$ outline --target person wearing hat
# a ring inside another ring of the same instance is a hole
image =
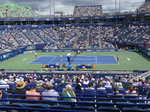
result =
[[[72,86],[69,84],[67,84],[66,87],[62,93],[62,96],[65,97],[76,97],[75,93],[72,89]],[[76,102],[76,99],[74,98],[63,98],[63,101],[71,101]]]
[[[36,93],[36,89],[37,85],[36,82],[32,81],[34,82],[30,82],[30,90],[28,91],[26,91],[26,95],[38,95],[39,96],[41,94],[37,92]],[[31,96],[26,96],[26,99],[35,99],[40,100],[41,98],[42,97]]]
[[[17,81],[16,85],[16,89],[11,93],[16,94],[20,94],[25,95],[26,91],[25,87],[26,85],[24,81]],[[13,97],[16,98],[25,99],[25,96],[20,96],[18,95]]]
[[[36,82],[37,84],[36,90],[39,91],[44,91],[45,88],[43,86],[43,82],[44,81],[40,80]]]
[[[42,96],[60,96],[57,91],[56,92],[53,88],[52,90],[53,84],[50,82],[46,82],[45,85],[46,90],[42,92]],[[58,101],[58,98],[56,97],[42,97],[42,100],[49,100],[54,101]]]

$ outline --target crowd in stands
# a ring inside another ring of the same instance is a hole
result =
[[[19,6],[15,4],[9,4],[5,5],[0,5],[0,17],[3,18],[31,18],[35,17],[35,16],[32,11],[31,7],[23,6]]]
[[[102,15],[102,6],[100,5],[93,5],[87,6],[89,5],[85,6],[75,6],[73,16],[77,17],[75,16],[81,17],[85,17],[94,16],[98,16]]]
[[[0,98],[4,99],[5,98],[11,98],[28,99],[32,99],[44,101],[61,101],[72,102],[89,101],[98,102],[95,100],[101,100],[99,99],[94,99],[97,98],[105,98],[102,100],[109,98],[115,98],[114,94],[115,95],[120,97],[119,98],[125,99],[127,96],[131,96],[136,99],[139,99],[140,96],[143,99],[149,98],[150,90],[150,82],[149,80],[145,80],[138,74],[115,75],[112,77],[96,75],[87,74],[79,75],[61,75],[57,74],[47,75],[37,75],[36,73],[32,74],[24,74],[26,73],[19,74],[15,73],[13,74],[1,73],[0,82]]]
[[[138,12],[150,11],[150,1],[145,1],[147,2],[143,2],[145,3],[140,7],[137,9],[137,13]]]
[[[37,44],[47,43],[46,49],[73,49],[71,48],[78,49],[114,49],[115,47],[112,43],[117,43],[115,42],[122,43],[127,43],[145,45],[149,45],[150,43],[149,38],[150,40],[150,30],[149,25],[130,25],[128,26],[121,26],[115,27],[111,26],[107,27],[93,26],[80,26],[62,27],[58,27],[55,29],[51,28],[53,27],[33,28],[17,28],[1,29],[0,32],[0,40],[1,40],[0,44],[0,48],[3,50],[7,49],[10,50],[17,48],[17,46],[22,45],[22,46],[26,45]]]
[[[31,88],[31,91],[26,91],[27,93],[34,92],[35,92],[35,88],[36,88],[41,91],[45,91],[43,90],[46,89],[46,91],[53,89],[52,88],[56,90],[57,91],[51,91],[54,92],[58,91],[59,93],[63,91],[65,87],[69,88],[69,87],[73,89],[75,92],[77,86],[78,88],[80,85],[81,90],[84,91],[89,88],[94,90],[98,89],[102,89],[105,90],[105,93],[113,92],[113,89],[116,88],[120,90],[122,90],[122,94],[129,93],[132,91],[129,89],[137,89],[133,91],[133,93],[141,94],[143,94],[139,92],[139,86],[150,85],[150,82],[147,81],[142,79],[142,78],[136,74],[122,75],[117,75],[112,79],[106,78],[105,76],[101,76],[97,75],[98,76],[92,75],[88,75],[90,74],[84,75],[53,75],[45,75],[27,74],[9,74],[9,76],[6,72],[4,75],[1,75],[0,82],[1,85],[0,88],[3,88],[4,83],[10,87],[4,86],[4,88],[6,87],[6,89],[13,89],[18,88],[16,89],[21,89],[25,88],[26,90],[30,90]],[[44,92],[41,94],[49,94]],[[26,93],[23,91],[22,89],[23,93]],[[55,96],[58,96],[58,94],[56,93],[57,95]],[[109,89],[109,91],[106,90]],[[133,87],[130,86],[132,85]]]
[[[130,26],[116,27],[102,27],[101,33],[102,35],[103,40],[107,40],[111,42],[127,43],[139,44],[143,45],[141,44],[150,44],[149,40],[150,38],[149,34],[150,30],[149,29],[149,25],[137,25],[139,26],[132,25],[128,25]]]
[[[145,101],[150,98],[149,94],[150,90],[150,81],[148,80],[144,80],[139,74],[135,74],[117,75],[112,78],[107,76],[101,76],[97,74],[95,75],[86,74],[82,75],[59,75],[55,74],[51,75],[47,75],[39,76],[35,74],[13,74],[11,75],[3,74],[3,79],[1,76],[0,81],[0,88],[4,90],[0,92],[1,93],[2,93],[7,91],[9,95],[10,94],[13,94],[10,96],[14,98],[27,99],[34,99],[42,101],[59,101],[72,102],[91,101],[91,100],[95,102],[99,101],[100,99],[94,99],[95,97],[98,98],[100,97],[105,99],[101,99],[102,100],[106,102],[112,98],[117,98],[121,98],[120,103],[124,100],[130,100],[126,97],[129,97],[131,101],[133,100],[134,104],[139,100],[134,100],[137,99],[144,99]],[[4,99],[4,97],[0,94],[0,98]],[[25,95],[27,96],[19,96],[18,94]],[[116,102],[113,99],[112,100],[112,102]],[[144,103],[145,106],[148,103]],[[17,94],[18,95],[16,97],[15,94]],[[120,101],[117,99],[118,103]],[[6,93],[5,94],[4,96],[6,97]],[[33,96],[29,96],[31,95],[35,95]],[[36,95],[40,95],[39,96],[35,96]],[[130,103],[129,101],[128,104]]]

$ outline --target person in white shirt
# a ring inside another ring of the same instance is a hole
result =
[[[35,58],[37,58],[37,53],[35,53]]]
[[[62,61],[62,55],[58,56],[60,57],[60,61]]]

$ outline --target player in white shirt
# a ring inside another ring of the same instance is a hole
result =
[[[60,55],[60,61],[62,61],[62,55]]]
[[[35,53],[35,58],[37,58],[37,53]]]

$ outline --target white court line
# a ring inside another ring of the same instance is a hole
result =
[[[53,61],[57,56],[56,55],[53,59],[48,62],[49,63]]]
[[[77,60],[95,60],[93,59],[74,59]]]
[[[130,58],[127,58],[128,61],[130,61]]]
[[[97,55],[96,57],[96,64],[97,62]]]
[[[40,58],[43,56],[38,57],[27,64],[33,63],[33,61],[34,61]],[[35,57],[35,56],[34,56]],[[35,63],[35,62],[34,63]]]
[[[114,55],[112,55],[116,61],[119,66],[119,63]]]
[[[21,61],[23,61],[27,60],[27,58],[25,58]]]

